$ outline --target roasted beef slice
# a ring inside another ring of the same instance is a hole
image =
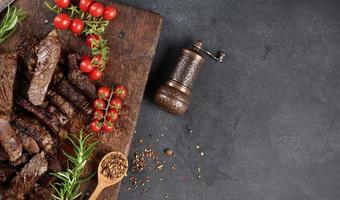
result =
[[[12,110],[13,100],[13,92],[15,77],[17,69],[17,56],[14,52],[10,54],[4,54],[0,55],[0,114],[6,115],[10,114]]]

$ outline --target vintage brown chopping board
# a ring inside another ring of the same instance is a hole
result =
[[[102,135],[98,137],[99,143],[93,157],[89,163],[87,168],[87,172],[96,171],[98,163],[103,155],[111,151],[121,151],[128,154],[138,117],[145,87],[155,52],[161,29],[162,23],[162,18],[157,14],[152,12],[140,10],[126,5],[113,3],[117,6],[118,12],[118,17],[112,21],[106,30],[106,38],[111,49],[110,56],[110,60],[104,73],[104,77],[98,84],[110,86],[116,84],[121,84],[127,87],[129,94],[126,102],[129,107],[129,112],[122,125],[124,126],[114,133],[110,134]],[[0,53],[14,51],[16,48],[18,41],[30,36],[34,35],[40,38],[44,37],[47,33],[53,29],[51,23],[55,14],[46,8],[42,0],[16,0],[15,5],[23,9],[30,15],[17,30],[17,32],[8,40],[4,43],[0,45]],[[62,32],[61,37],[63,48],[63,53],[73,52],[84,53],[88,51],[84,44],[84,38],[74,37],[68,32]],[[104,189],[98,199],[116,199],[118,195],[119,185]],[[92,192],[97,182],[96,177],[82,189],[88,194]],[[110,4],[110,1],[101,1],[105,4]],[[51,0],[47,2],[54,3]]]

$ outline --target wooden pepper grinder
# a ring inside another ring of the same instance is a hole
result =
[[[193,45],[194,49],[183,49],[181,56],[178,61],[176,66],[169,80],[157,90],[155,97],[155,103],[168,112],[176,115],[180,115],[185,113],[188,109],[190,102],[191,89],[194,81],[201,67],[205,62],[204,57],[199,53],[202,52],[213,58],[215,60],[222,63],[225,56],[224,52],[218,52],[217,56],[215,56],[211,53],[203,49],[203,44],[200,40]]]

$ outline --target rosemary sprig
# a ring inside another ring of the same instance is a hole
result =
[[[27,17],[27,13],[21,9],[14,6],[15,7],[12,7],[8,6],[6,15],[4,17],[0,25],[0,43],[4,42],[7,38],[11,36],[14,32],[18,23],[19,23]]]
[[[94,150],[97,142],[89,143],[93,136],[93,134],[89,134],[84,137],[82,129],[79,135],[79,137],[72,135],[68,139],[72,144],[75,152],[75,156],[72,156],[64,152],[64,153],[68,160],[68,167],[67,171],[52,173],[51,174],[60,180],[60,182],[53,184],[52,187],[54,190],[53,198],[57,200],[72,200],[76,199],[82,195],[82,194],[79,190],[81,183],[85,182],[91,179],[95,174],[92,175],[86,178],[81,177],[85,166],[88,159]]]

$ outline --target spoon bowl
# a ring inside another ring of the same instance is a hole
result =
[[[103,161],[105,161],[109,156],[114,155],[118,156],[124,159],[124,161],[125,165],[128,166],[128,161],[126,157],[123,153],[119,152],[110,152],[103,157],[99,164],[98,169],[97,175],[98,177],[98,183],[96,188],[90,197],[89,200],[96,200],[102,190],[119,182],[120,182],[127,173],[128,167],[126,167],[125,171],[124,172],[121,176],[111,179],[107,177],[102,174],[102,169],[103,171],[102,165]]]

